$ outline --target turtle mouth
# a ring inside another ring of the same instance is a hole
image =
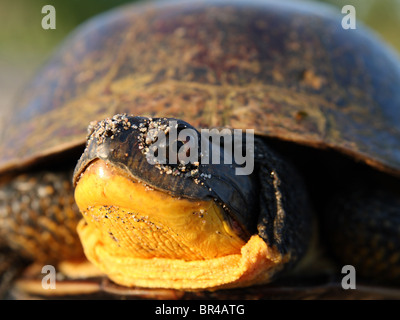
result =
[[[95,160],[84,171],[76,187],[75,194],[76,202],[88,226],[98,233],[104,244],[118,254],[138,258],[150,259],[155,257],[172,259],[193,260],[209,259],[239,253],[245,242],[236,231],[233,222],[220,206],[213,200],[195,200],[173,196],[130,177],[122,170],[103,160]]]

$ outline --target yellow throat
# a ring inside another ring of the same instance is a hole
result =
[[[242,282],[252,282],[260,277],[260,270],[270,265],[272,260],[281,257],[273,250],[269,249],[260,237],[254,235],[247,243],[234,232],[221,207],[213,200],[199,201],[176,197],[154,189],[130,178],[123,171],[104,161],[98,160],[90,165],[81,176],[75,191],[75,199],[84,218],[78,226],[78,230],[87,258],[117,283],[128,286],[162,287],[191,289],[224,286],[234,286]]]

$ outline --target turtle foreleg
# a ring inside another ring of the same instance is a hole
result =
[[[0,239],[22,256],[36,261],[51,262],[83,256],[81,244],[76,232],[76,226],[81,217],[73,199],[73,189],[71,181],[71,172],[53,172],[42,171],[24,174],[20,174],[8,179],[1,184],[0,195]]]

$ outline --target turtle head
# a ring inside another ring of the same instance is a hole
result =
[[[267,245],[260,237],[256,236],[258,213],[258,181],[254,175],[238,175],[236,169],[244,167],[226,159],[227,154],[219,143],[210,143],[210,136],[205,137],[189,124],[180,120],[164,118],[149,118],[118,115],[90,126],[86,148],[75,169],[74,178],[76,202],[84,218],[77,228],[87,257],[113,280],[121,285],[134,286],[188,288],[209,288],[227,285],[232,286],[254,282],[261,271],[281,262],[282,258],[280,253]],[[218,149],[218,160],[214,164],[209,156],[215,153],[214,147]]]

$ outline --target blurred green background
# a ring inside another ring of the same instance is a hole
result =
[[[0,0],[0,111],[12,102],[22,86],[27,82],[37,68],[47,59],[54,49],[72,29],[85,20],[94,15],[111,8],[131,1],[123,0],[13,0]],[[400,52],[400,0],[319,0],[323,2],[328,2],[340,8],[347,4],[351,4],[356,8],[357,16],[357,21],[362,21],[374,29],[395,48]],[[45,4],[52,4],[56,10],[56,30],[44,30],[41,26],[41,22],[44,15],[40,11]]]

